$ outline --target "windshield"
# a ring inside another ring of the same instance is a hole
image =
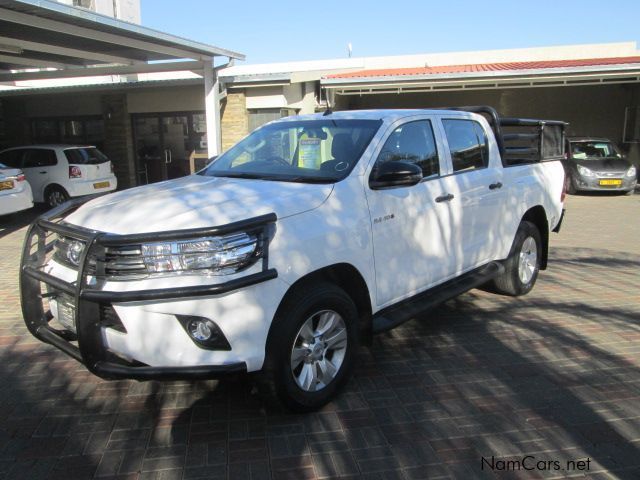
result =
[[[65,149],[64,152],[69,164],[77,165],[92,164],[101,164],[109,161],[108,157],[107,157],[95,147],[90,147],[86,148],[79,148]]]
[[[263,179],[267,180],[296,182],[333,183],[346,177],[353,168],[378,129],[382,122],[378,120],[324,119],[315,120],[275,122],[257,130],[219,157],[199,174],[210,176]]]
[[[621,158],[622,156],[614,145],[610,142],[587,141],[585,142],[571,142],[571,154],[573,159],[597,159],[614,157]]]

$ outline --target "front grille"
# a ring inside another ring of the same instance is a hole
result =
[[[104,275],[108,277],[117,276],[146,275],[148,271],[142,255],[141,246],[137,245],[130,245],[121,247],[109,247],[105,249],[104,258],[100,259],[103,264],[104,271]]]
[[[627,173],[625,172],[595,172],[595,175],[599,178],[621,178]]]

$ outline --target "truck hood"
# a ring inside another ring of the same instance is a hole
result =
[[[333,188],[333,184],[310,184],[192,175],[182,178],[130,189],[92,199],[64,219],[68,223],[94,230],[118,234],[126,234],[208,227],[221,225],[274,212],[279,219],[317,208],[326,200]]]
[[[631,167],[631,163],[624,159],[615,157],[606,157],[601,159],[573,159],[575,163],[596,172],[625,172]]]

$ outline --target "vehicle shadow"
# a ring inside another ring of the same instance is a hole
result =
[[[51,347],[32,340],[15,312],[1,317],[0,374],[0,474],[7,478],[286,478],[306,478],[367,475],[379,477],[532,478],[606,471],[621,479],[637,478],[640,461],[637,420],[640,416],[640,372],[637,355],[640,315],[632,293],[614,297],[620,287],[637,292],[637,278],[594,283],[610,268],[609,257],[618,261],[619,269],[629,272],[636,265],[624,265],[624,253],[554,248],[552,269],[541,274],[537,288],[526,297],[508,298],[474,290],[387,333],[375,337],[371,348],[361,348],[355,377],[334,401],[318,412],[304,415],[285,412],[263,382],[253,377],[230,378],[223,381],[163,382],[102,381],[87,372],[82,366]],[[568,460],[589,459],[589,471],[490,471],[481,458],[521,460],[526,455],[565,466]],[[602,258],[581,269],[576,261]],[[574,290],[592,284],[591,296]]]
[[[14,232],[23,228],[31,223],[40,215],[44,213],[49,209],[43,205],[36,204],[33,208],[20,212],[8,215],[0,216],[0,239]]]

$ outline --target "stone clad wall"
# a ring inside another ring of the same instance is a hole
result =
[[[244,91],[229,91],[226,97],[221,103],[221,118],[222,152],[227,150],[249,133],[249,128],[248,113],[246,107],[246,97]]]

